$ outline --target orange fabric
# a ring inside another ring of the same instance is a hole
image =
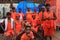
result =
[[[8,22],[8,29],[6,30],[11,30],[11,22]]]
[[[16,28],[15,26],[16,30],[17,35],[20,31],[22,26],[22,23],[20,21],[16,20],[15,23]]]
[[[39,20],[39,15],[37,11],[36,13],[32,14],[32,16],[36,16],[36,18],[34,19]]]
[[[26,20],[32,20],[32,12],[26,12]]]
[[[40,22],[38,23],[40,23],[42,28],[44,29],[44,27],[43,23],[44,23],[42,19],[42,14],[44,13],[40,12],[39,14],[39,18]]]
[[[14,35],[14,31],[12,30],[7,31],[6,34],[5,32],[6,36]]]
[[[27,33],[24,33],[21,38],[21,40],[30,40],[30,38],[25,34]],[[32,38],[34,38],[34,36],[32,32],[30,34],[31,39]]]
[[[34,15],[36,16],[36,20],[39,20],[39,14],[37,13]]]
[[[39,15],[39,20],[42,21],[42,12],[40,12]]]
[[[14,32],[12,28],[11,30],[11,22],[8,22],[8,28],[7,26],[6,36],[14,35]]]
[[[36,17],[35,18],[34,20],[32,17],[32,25],[31,29],[32,29],[37,32],[38,31],[38,27],[36,26],[39,22],[39,14],[38,13],[35,13],[31,15]]]
[[[15,21],[16,19],[16,12],[11,12],[11,16]]]
[[[20,16],[17,12],[16,16]]]
[[[27,22],[31,23],[33,21],[29,20],[24,21]]]
[[[45,23],[45,25],[49,27],[50,29],[50,26],[53,27],[53,20],[46,20]],[[46,12],[44,17],[46,18],[51,17],[49,18],[53,18],[53,12],[50,12],[49,14]]]
[[[47,36],[45,35],[52,36],[53,35],[55,31],[53,30],[55,29],[54,26],[54,20],[48,20],[44,21],[44,35]],[[46,11],[44,14],[44,18],[49,18],[47,17],[53,18],[53,12],[50,12],[49,15]]]
[[[32,29],[37,32],[38,31],[38,27],[36,26],[38,22],[37,20],[32,20],[32,25],[31,29]]]

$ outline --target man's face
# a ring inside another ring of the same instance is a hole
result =
[[[45,9],[46,8],[41,8],[41,12],[42,10],[44,13]]]
[[[12,16],[10,15],[6,16],[9,18]]]
[[[48,12],[50,10],[50,6],[48,6],[46,8]]]
[[[30,11],[30,8],[26,9],[29,11]]]
[[[31,32],[31,28],[30,27],[26,27],[26,34],[29,34]]]
[[[30,34],[30,30],[26,30],[26,34]]]
[[[38,10],[35,8],[34,11],[35,12]]]

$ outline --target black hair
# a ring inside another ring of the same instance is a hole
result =
[[[12,7],[12,10],[15,10],[15,7]]]
[[[8,16],[11,15],[10,11],[9,13],[8,11],[6,15]]]
[[[21,10],[21,8],[17,9],[20,10]]]
[[[25,29],[28,30],[32,28],[30,26],[26,26]]]
[[[50,8],[50,4],[46,4],[45,7],[49,6]]]

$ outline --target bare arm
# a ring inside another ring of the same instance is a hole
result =
[[[5,21],[4,20],[2,24],[1,22],[1,27],[3,30],[4,31],[6,30],[2,27],[4,26],[5,27],[4,23],[5,25]]]
[[[56,20],[57,18],[55,13],[53,13],[53,17],[52,20]]]
[[[42,20],[47,20],[49,18],[44,18],[44,13],[42,13]]]
[[[3,31],[5,31],[4,27],[3,29],[3,24],[2,23],[0,24]]]

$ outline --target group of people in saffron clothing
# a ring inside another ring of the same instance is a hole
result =
[[[52,37],[54,34],[56,29],[56,19],[57,19],[56,14],[50,9],[50,4],[46,4],[46,5],[41,7],[41,11],[40,12],[37,12],[37,9],[36,8],[34,8],[34,12],[31,11],[29,7],[27,9],[26,15],[25,15],[21,12],[21,9],[19,9],[19,12],[17,14],[14,7],[12,9],[10,12],[7,12],[7,15],[6,16],[8,16],[5,18],[3,23],[5,25],[5,29],[4,30],[5,32],[4,33],[7,36],[8,39],[10,35],[13,35],[14,38],[16,36],[17,39],[16,40],[18,39],[18,40],[47,40],[48,36],[50,40],[52,40]],[[26,20],[24,20],[24,16],[26,16]],[[39,36],[40,39],[37,38]],[[37,37],[34,36],[36,35]],[[33,34],[36,33],[36,34]],[[37,36],[38,35],[38,36]]]

